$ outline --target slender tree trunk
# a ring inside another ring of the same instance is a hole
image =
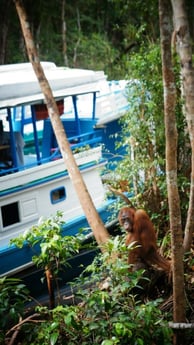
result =
[[[61,12],[62,26],[62,40],[63,50],[62,48],[64,61],[65,66],[68,66],[67,48],[67,44],[66,35],[67,29],[65,17],[65,11],[66,1],[64,0],[62,0],[62,8]]]
[[[80,44],[81,28],[80,18],[80,14],[78,6],[76,6],[77,21],[78,31],[78,38],[74,48],[73,63],[75,68],[77,65],[77,57],[78,53],[77,52]]]
[[[166,174],[170,220],[171,239],[172,249],[172,253],[173,289],[173,322],[185,322],[185,303],[184,280],[183,257],[183,241],[182,236],[181,215],[179,195],[177,181],[177,133],[175,112],[176,98],[176,90],[172,63],[171,48],[171,38],[172,34],[171,27],[171,8],[169,0],[159,0],[159,7],[160,27],[161,41],[162,65],[163,74],[164,96],[164,111],[165,127],[166,149]],[[182,344],[181,336],[174,332],[174,345]]]
[[[55,295],[53,283],[53,276],[52,271],[49,267],[45,267],[45,273],[46,277],[47,285],[49,296],[49,303],[50,309],[53,309],[55,306]]]
[[[55,101],[53,97],[52,91],[46,78],[38,57],[37,53],[25,11],[21,0],[14,0],[21,25],[27,49],[29,58],[31,62],[43,93],[55,135],[57,139],[59,147],[70,177],[75,189],[84,212],[98,244],[100,245],[107,241],[109,237],[109,235],[105,227],[96,210],[91,197],[88,192],[87,188],[75,160],[73,155],[62,123],[59,115],[57,106]]]
[[[191,173],[190,194],[189,207],[187,216],[187,220],[185,229],[185,233],[183,246],[185,251],[189,251],[191,247],[193,234],[194,230],[194,70],[192,60],[192,50],[191,39],[189,29],[189,25],[184,0],[171,0],[173,9],[174,21],[174,32],[175,42],[177,47],[177,51],[180,57],[181,73],[184,99],[185,107],[184,106],[191,146],[192,155],[191,156]]]
[[[3,10],[0,16],[1,24],[0,43],[0,64],[4,64],[6,59],[6,51],[8,34],[10,23],[10,16],[11,0],[6,0],[8,1],[4,1]]]

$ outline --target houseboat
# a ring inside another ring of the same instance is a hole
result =
[[[63,212],[63,219],[65,223],[63,230],[64,235],[75,235],[80,228],[89,227],[61,156],[44,101],[43,95],[32,67],[28,62],[23,64],[6,65],[0,66],[0,276],[10,275],[31,266],[32,253],[30,248],[26,246],[22,250],[10,245],[10,240],[18,236],[38,222],[40,217],[48,217],[55,214],[59,210]],[[106,200],[106,189],[102,182],[101,173],[107,163],[108,156],[113,157],[115,153],[114,140],[108,138],[118,130],[118,119],[128,108],[128,103],[125,94],[126,81],[114,82],[109,82],[102,71],[98,72],[87,70],[58,67],[52,62],[41,62],[43,69],[53,92],[64,128],[76,160],[94,204],[104,223],[108,223],[109,211],[109,205],[113,200]]]

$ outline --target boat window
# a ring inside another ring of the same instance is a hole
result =
[[[19,209],[19,204],[18,202],[14,202],[3,206],[1,208],[2,217],[3,227],[6,227],[16,223],[20,222]]]
[[[54,204],[62,201],[66,199],[66,191],[64,187],[62,187],[64,186],[60,187],[51,191],[50,193],[51,203]]]

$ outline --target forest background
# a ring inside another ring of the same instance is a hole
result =
[[[24,5],[28,14],[32,31],[41,60],[50,61],[54,61],[57,65],[104,70],[110,79],[122,79],[128,75],[128,63],[134,52],[138,52],[142,46],[149,46],[150,43],[159,44],[159,29],[158,2],[154,0],[144,1],[139,0],[135,1],[127,0],[101,0],[97,1],[93,0],[86,1],[82,0],[77,1],[73,0],[47,0],[25,0]],[[0,21],[1,25],[0,36],[0,64],[14,63],[28,60],[24,42],[14,4],[12,0],[0,0]],[[186,0],[192,37],[194,36],[194,1]]]

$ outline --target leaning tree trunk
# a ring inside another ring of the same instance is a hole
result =
[[[192,50],[191,39],[189,29],[189,25],[184,0],[171,0],[173,8],[174,22],[174,33],[175,41],[180,59],[181,71],[182,83],[184,99],[184,107],[185,113],[189,134],[191,146],[192,155],[191,156],[191,172],[190,195],[189,206],[185,231],[184,243],[183,244],[185,251],[189,251],[191,247],[194,228],[194,70],[192,60]]]
[[[162,67],[163,74],[164,96],[164,111],[165,127],[166,149],[166,179],[167,183],[168,199],[170,218],[171,241],[172,247],[172,263],[173,285],[173,321],[177,323],[185,322],[185,304],[184,281],[183,256],[183,243],[182,236],[181,215],[179,195],[177,181],[177,132],[175,112],[176,98],[176,89],[172,64],[171,47],[171,9],[169,0],[159,0],[159,7],[160,27],[161,43]],[[180,339],[176,331],[174,334],[174,344],[181,344]]]
[[[52,91],[46,78],[44,72],[40,63],[28,22],[24,7],[23,8],[22,0],[14,0],[21,25],[24,37],[29,58],[31,62],[36,75],[43,93],[48,110],[49,115],[55,135],[57,139],[59,147],[70,177],[75,189],[79,199],[81,205],[98,244],[101,245],[109,239],[109,235],[100,217],[96,210],[91,197],[88,191],[79,169],[77,165],[71,150],[63,125],[61,121],[56,103],[53,97]]]

